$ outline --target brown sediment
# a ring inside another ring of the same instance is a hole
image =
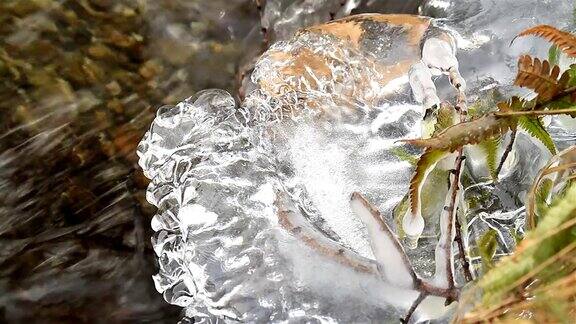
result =
[[[422,27],[427,28],[430,24],[431,18],[420,16],[415,15],[397,14],[362,14],[357,16],[360,17],[379,22],[384,22],[393,25],[409,26]]]
[[[415,62],[413,59],[409,59],[407,60],[403,60],[396,63],[397,64],[389,65],[375,64],[375,66],[378,71],[383,77],[378,80],[378,81],[383,87],[391,81],[407,73]]]
[[[343,19],[335,21],[325,24],[315,26],[305,29],[305,31],[315,32],[322,34],[329,34],[334,36],[340,39],[348,41],[354,46],[358,48],[364,32],[361,22],[356,21],[352,21]]]
[[[365,31],[362,25],[362,21],[373,21],[383,23],[392,26],[403,26],[407,32],[407,40],[409,45],[415,46],[419,45],[426,31],[430,25],[431,19],[426,17],[412,15],[398,14],[361,14],[343,18],[332,22],[308,28],[304,30],[333,35],[340,39],[347,40],[358,49],[362,40],[363,35]]]
[[[279,96],[284,95],[279,92],[278,85],[284,84],[288,84],[287,80],[294,78],[303,78],[313,89],[319,89],[318,79],[327,78],[331,78],[332,73],[329,66],[329,58],[323,55],[313,53],[310,49],[305,48],[301,48],[293,52],[274,51],[268,53],[270,59],[281,62],[286,62],[285,66],[279,70],[279,76],[268,76],[265,80],[260,80],[259,84],[261,88],[270,95]],[[321,106],[318,103],[309,101],[307,107],[314,108]],[[306,91],[301,85],[300,88],[294,88],[289,90],[300,91]]]
[[[359,47],[364,31],[361,21],[375,21],[397,26],[402,26],[406,28],[407,34],[407,41],[410,46],[419,46],[423,38],[426,31],[430,25],[430,18],[411,15],[393,14],[389,15],[373,14],[363,14],[344,18],[328,23],[308,28],[303,31],[318,32],[335,36],[340,39],[348,41],[356,48]],[[293,76],[304,75],[309,82],[316,82],[313,80],[309,80],[307,68],[317,72],[318,75],[325,77],[330,76],[330,71],[326,58],[307,49],[301,50],[295,54],[280,52],[273,53],[272,57],[279,60],[292,60],[293,64],[284,68],[282,72],[287,75]],[[408,72],[414,61],[412,60],[404,60],[392,65],[383,65],[373,62],[369,62],[385,77],[377,81],[384,86],[390,81]]]
[[[309,72],[313,71],[315,77],[331,77],[331,71],[328,63],[331,59],[320,54],[314,53],[309,49],[303,48],[294,53],[278,51],[268,53],[269,57],[277,61],[287,61],[291,62],[281,69],[281,73],[287,76],[295,76],[293,77],[303,76],[309,83],[317,85],[316,81]],[[382,65],[366,57],[366,65],[371,65],[384,77],[376,81],[383,85],[394,79],[406,74],[414,63],[414,60],[409,59],[400,61],[392,65]],[[360,81],[360,86],[366,85],[368,81],[364,76]]]
[[[274,85],[283,83],[290,77],[301,77],[305,78],[307,82],[315,88],[320,87],[315,78],[331,77],[331,71],[328,64],[328,57],[313,53],[310,49],[302,48],[297,51],[293,52],[274,51],[268,53],[269,58],[275,61],[286,62],[284,66],[279,71],[283,78],[273,78],[260,81],[260,86],[269,91],[274,89]],[[304,90],[302,89],[293,89],[296,90]]]
[[[290,84],[286,81],[293,77],[302,78],[313,88],[319,90],[318,79],[326,79],[332,77],[332,73],[329,67],[329,60],[332,60],[320,54],[316,54],[308,49],[303,49],[294,54],[283,52],[275,52],[270,54],[270,57],[279,61],[287,61],[286,66],[280,69],[280,75],[267,77],[259,82],[261,89],[274,96],[279,96],[284,95],[278,91],[278,84]],[[361,75],[353,80],[354,86],[340,91],[339,97],[363,97],[368,101],[375,99],[375,94],[369,94],[364,90],[375,88],[369,84],[373,81],[377,82],[381,87],[385,87],[391,81],[406,74],[414,63],[414,60],[404,60],[392,65],[386,65],[380,64],[368,57],[364,57],[365,65],[371,66],[378,72],[379,78],[375,79],[371,79],[365,75]],[[318,101],[306,99],[307,106],[314,109],[322,106]],[[350,105],[343,104],[341,109],[354,110]],[[306,91],[302,87],[290,89],[296,91]]]
[[[328,77],[331,75],[331,71],[328,65],[327,60],[328,60],[325,56],[314,53],[309,49],[305,48],[301,48],[297,52],[290,54],[283,52],[280,54],[275,53],[271,56],[276,59],[289,59],[292,63],[282,69],[282,73],[291,76],[304,76],[311,79],[307,80],[315,83],[314,79],[310,77],[309,70],[313,70],[316,75],[323,77]]]

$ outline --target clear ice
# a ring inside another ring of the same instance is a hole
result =
[[[347,73],[358,73],[370,80],[379,79],[378,70],[353,64],[346,48],[333,48],[334,44],[321,38],[309,40],[317,51],[333,53],[342,64],[331,66],[332,78],[320,81],[326,90],[313,92],[314,99],[325,111],[340,112],[320,117],[314,107],[302,107],[297,93],[286,92],[281,98],[271,97],[256,87],[239,106],[228,92],[213,89],[202,91],[173,107],[162,107],[138,148],[140,166],[151,181],[147,193],[147,200],[159,208],[151,226],[154,230],[153,245],[159,261],[159,273],[153,277],[157,290],[171,303],[185,307],[186,314],[200,323],[210,323],[216,320],[252,322],[394,322],[404,315],[418,293],[390,283],[378,275],[368,231],[349,205],[351,192],[359,191],[375,203],[393,229],[398,228],[391,214],[406,192],[413,168],[394,154],[399,139],[419,137],[423,109],[411,98],[406,75],[386,91],[373,82],[352,96],[339,96],[337,89],[343,87],[338,76]],[[572,3],[568,1],[481,1],[431,0],[421,8],[422,14],[440,18],[459,35],[459,61],[471,101],[492,94],[495,88],[506,96],[520,90],[510,87],[519,54],[528,53],[545,57],[548,46],[542,42],[521,39],[509,46],[510,41],[521,29],[541,23],[550,23],[561,28],[572,27]],[[467,242],[472,245],[488,228],[495,228],[499,232],[500,254],[510,253],[514,246],[514,235],[523,233],[524,222],[522,205],[533,176],[551,155],[540,145],[519,133],[518,141],[498,184],[488,181],[486,172],[473,148],[467,151],[466,175],[474,183],[462,192],[463,206],[468,223]],[[268,23],[293,28],[325,20],[326,13],[311,5],[314,1],[303,1],[289,7],[276,0],[264,16]],[[428,222],[423,242],[410,256],[421,276],[432,275],[434,268],[434,249],[437,239],[438,214],[435,222]],[[415,322],[433,318],[447,319],[442,298],[432,298],[417,309]],[[560,149],[576,142],[574,133],[561,128],[572,121],[554,119],[549,123]],[[257,64],[251,81],[270,76],[278,67],[264,56]],[[298,46],[284,34],[272,49]],[[447,82],[438,88],[442,98],[451,99],[451,91]],[[301,11],[313,18],[301,18]],[[403,147],[410,152],[418,155],[411,147]]]

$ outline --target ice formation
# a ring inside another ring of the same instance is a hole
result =
[[[354,51],[317,35],[303,36],[295,41],[279,41],[257,64],[252,80],[257,86],[238,107],[230,94],[220,90],[203,91],[173,107],[162,108],[138,148],[141,166],[151,180],[147,199],[159,209],[151,224],[155,232],[153,241],[160,268],[154,279],[157,288],[169,302],[186,308],[187,313],[201,323],[215,319],[246,321],[385,322],[399,319],[418,296],[401,268],[389,267],[385,260],[391,253],[381,249],[391,241],[377,241],[371,218],[349,203],[351,192],[361,192],[372,200],[392,230],[397,230],[391,213],[407,190],[412,168],[393,153],[398,139],[419,137],[423,108],[410,97],[408,73],[404,73],[388,87],[380,87],[373,81],[383,77],[382,72],[367,62],[357,63]],[[459,64],[475,98],[497,87],[507,94],[511,91],[498,83],[508,84],[516,65],[512,60],[521,51],[542,52],[542,47],[525,48],[527,43],[506,47],[516,31],[526,27],[523,23],[503,31],[502,24],[514,18],[531,25],[548,21],[531,11],[514,10],[515,6],[550,11],[556,23],[569,21],[571,11],[554,1],[462,1],[433,1],[422,7],[423,14],[445,15],[459,35],[459,44],[465,49]],[[522,203],[531,178],[548,157],[541,147],[520,134],[510,165],[497,185],[483,181],[482,167],[473,159],[467,162],[467,173],[475,184],[462,191],[463,205],[470,220],[467,236],[471,242],[488,228],[496,228],[507,247],[513,248],[513,235],[523,229]],[[274,60],[276,54],[305,47],[335,59],[324,78],[285,79],[285,75],[274,74],[282,60]],[[434,274],[434,265],[430,260],[438,238],[437,221],[427,222],[422,247],[409,254],[420,275]],[[443,298],[429,298],[416,310],[415,321],[447,316]],[[291,19],[277,17],[279,12],[268,12],[263,18],[278,26]],[[362,86],[341,83],[349,73],[366,79]],[[445,266],[437,260],[436,281],[441,286]],[[558,144],[575,140],[572,134],[558,134]],[[482,204],[471,204],[479,196],[491,196]],[[300,98],[300,88],[309,90],[307,100]],[[290,9],[295,18],[305,6]],[[446,87],[439,86],[440,93],[450,98]],[[440,240],[450,239],[447,233],[440,233]],[[501,9],[511,14],[500,17]],[[342,89],[352,90],[346,96]]]

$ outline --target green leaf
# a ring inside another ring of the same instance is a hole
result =
[[[561,52],[556,45],[552,45],[549,50],[548,56],[548,60],[550,64],[550,65],[554,66],[559,64],[560,54]]]
[[[483,141],[479,143],[480,149],[484,152],[485,156],[486,163],[490,174],[493,180],[497,179],[496,171],[497,171],[499,161],[498,156],[498,151],[501,141],[501,136],[496,136],[496,137],[489,139]]]
[[[393,211],[393,215],[396,226],[397,235],[401,239],[405,238],[405,233],[403,229],[402,222],[403,218],[406,214],[410,207],[409,194],[405,194],[405,195],[402,199],[395,207]]]
[[[480,238],[478,244],[479,253],[481,260],[484,274],[494,267],[494,262],[493,258],[495,254],[498,243],[496,237],[497,237],[497,233],[494,229],[490,229]]]
[[[556,154],[556,148],[554,143],[550,135],[541,123],[540,119],[536,117],[528,116],[522,116],[518,118],[518,125],[526,131],[529,135],[542,142],[547,149],[554,155]]]
[[[520,243],[523,239],[524,238],[522,234],[520,233],[515,229],[514,230],[512,233],[512,235],[514,239],[516,245],[520,244]]]
[[[568,70],[569,76],[568,86],[571,87],[576,86],[576,64],[571,64]]]
[[[550,179],[543,179],[539,187],[535,197],[536,201],[536,206],[538,211],[538,215],[544,215],[547,209],[549,208],[548,199],[549,196],[553,186],[553,181]]]
[[[551,293],[542,293],[537,295],[535,299],[537,304],[552,318],[555,323],[568,324],[572,323],[570,316],[570,310],[571,310],[569,298],[560,298],[556,297],[552,291]]]
[[[399,146],[397,146],[390,149],[390,153],[397,157],[400,160],[405,161],[410,163],[411,165],[416,166],[418,162],[418,156],[412,154],[407,151],[405,147]]]
[[[576,108],[576,104],[573,100],[570,95],[567,95],[552,102],[551,102],[545,106],[545,108],[550,110],[567,109],[572,109]],[[576,118],[576,113],[570,113],[569,115],[574,118]]]
[[[447,180],[450,172],[441,168],[432,168],[431,170],[422,182],[421,191],[421,207],[422,216],[426,219],[429,215],[434,215],[444,207],[444,201],[448,191],[448,184]],[[403,230],[402,221],[405,216],[411,207],[410,202],[410,195],[408,192],[395,207],[393,211],[393,215],[397,226],[397,235],[401,238],[403,238],[405,234]]]
[[[443,150],[426,150],[419,160],[417,164],[415,172],[411,180],[409,193],[410,193],[411,210],[414,215],[417,212],[421,205],[420,196],[424,182],[428,176],[432,169],[437,163],[439,161],[450,153]]]

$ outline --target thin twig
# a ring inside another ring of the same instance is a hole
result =
[[[567,114],[576,113],[576,108],[565,108],[567,109],[544,110],[537,110],[515,111],[504,111],[506,112],[501,111],[495,112],[494,115],[498,117],[519,116],[533,116],[548,115],[552,115]]]
[[[402,319],[400,321],[405,324],[409,323],[410,320],[412,316],[416,309],[419,305],[426,297],[427,296],[426,293],[422,292],[421,292],[408,311],[405,317]]]
[[[498,177],[502,169],[504,164],[512,150],[516,137],[516,129],[512,129],[510,137],[510,140],[502,156],[498,166],[495,173],[496,181],[498,180]]]
[[[380,230],[384,232],[393,243],[393,245],[400,254],[405,267],[409,272],[411,279],[412,277],[413,286],[416,288],[419,284],[419,279],[411,263],[409,258],[405,252],[403,246],[399,241],[396,236],[388,226],[383,220],[380,213],[377,208],[358,192],[354,192],[351,196],[351,201],[358,200],[363,206],[370,214],[374,220],[380,228]]]
[[[425,292],[428,295],[440,297],[444,298],[451,301],[457,300],[460,294],[460,290],[456,287],[448,288],[443,288],[435,286],[423,280],[419,279],[416,289],[421,292]]]
[[[453,208],[450,212],[452,213],[451,217],[455,218],[455,222],[456,233],[455,240],[458,246],[460,259],[463,268],[465,279],[469,282],[473,280],[473,277],[470,268],[470,264],[468,261],[461,231],[461,225],[459,219],[455,216],[456,208]],[[455,161],[455,178],[451,187],[452,189],[451,205],[455,207],[457,195],[459,188],[460,177],[462,165],[462,161],[466,158],[463,154],[463,150],[462,148],[457,151],[457,157]],[[460,114],[460,122],[465,122],[467,119],[467,104],[466,106],[467,99],[463,92],[460,92],[457,99],[456,109]]]
[[[445,206],[446,210],[448,213],[449,235],[448,237],[452,238],[452,230],[456,223],[456,202],[459,189],[460,185],[460,176],[462,168],[462,161],[465,159],[463,155],[463,150],[461,147],[457,152],[457,156],[455,160],[455,165],[453,174],[454,176],[451,186],[450,185],[451,191],[450,202],[449,206]],[[452,244],[448,244],[446,254],[449,259],[449,262],[447,262],[447,269],[448,283],[450,288],[453,288],[455,284],[454,280],[453,267],[453,257]],[[459,249],[464,250],[463,243],[460,236],[460,239],[457,243],[459,245]],[[461,259],[465,259],[464,255],[460,255]]]
[[[443,250],[443,254],[438,255],[443,259],[437,259],[437,270],[435,276],[444,275],[439,272],[444,267],[443,271],[446,277],[447,288],[440,288],[425,282],[420,279],[416,287],[421,293],[419,297],[415,300],[403,322],[407,323],[415,310],[426,295],[432,295],[445,297],[447,305],[458,299],[459,295],[459,291],[455,284],[453,242],[456,241],[458,245],[460,253],[459,253],[467,280],[471,280],[472,276],[466,256],[463,242],[461,234],[455,235],[460,232],[454,228],[460,229],[460,225],[456,217],[457,202],[457,198],[460,187],[460,177],[462,169],[462,163],[465,158],[463,155],[463,149],[462,147],[457,150],[457,154],[453,171],[454,178],[450,184],[450,192],[447,198],[447,202],[441,217],[446,220],[441,222],[442,232],[437,248]],[[467,111],[466,102],[466,98],[463,92],[458,93],[457,103],[455,109],[460,114],[460,122],[466,121]]]
[[[465,278],[467,282],[470,282],[474,279],[470,269],[470,264],[467,256],[465,252],[465,248],[463,242],[462,233],[459,220],[456,217],[455,228],[456,233],[455,240],[457,243],[458,248],[461,262],[464,273]]]
[[[269,47],[270,37],[268,28],[267,28],[262,25],[262,21],[264,14],[264,8],[266,0],[255,0],[255,1],[260,18],[261,34],[262,32],[263,37],[262,48],[262,52],[263,52]]]

